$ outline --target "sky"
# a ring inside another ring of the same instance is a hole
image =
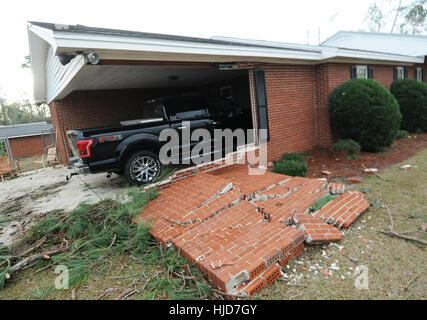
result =
[[[319,43],[319,27],[321,42],[340,30],[366,30],[365,16],[373,0],[302,0],[298,1],[278,0],[213,0],[149,0],[122,0],[118,1],[102,0],[75,0],[71,1],[33,0],[16,0],[12,1],[1,1],[0,6],[1,17],[0,22],[0,97],[4,97],[10,102],[25,99],[32,100],[32,70],[20,68],[28,52],[27,21],[37,21],[64,24],[80,24],[89,26],[132,30],[138,31],[202,37],[225,36],[296,43],[309,43],[315,45]]]

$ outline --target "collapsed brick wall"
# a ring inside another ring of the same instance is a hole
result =
[[[21,137],[14,138],[10,138],[9,141],[12,152],[13,158],[20,157],[27,157],[37,155],[41,155],[45,153],[44,149],[41,135],[37,135],[33,136]]]

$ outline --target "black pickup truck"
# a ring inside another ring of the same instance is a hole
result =
[[[75,167],[88,168],[91,173],[106,172],[113,172],[125,175],[130,184],[141,185],[152,182],[159,176],[162,166],[159,160],[159,152],[161,147],[166,141],[159,141],[160,132],[165,129],[174,129],[180,134],[184,130],[183,122],[189,120],[191,131],[202,127],[213,133],[213,129],[223,129],[228,128],[233,130],[237,128],[248,129],[252,127],[251,113],[231,101],[220,97],[207,97],[199,95],[168,97],[150,100],[141,105],[139,119],[120,122],[120,125],[116,126],[93,128],[71,131],[69,135],[74,154],[80,156],[78,162],[74,162]],[[180,161],[191,158],[191,153],[183,153],[188,148],[182,148],[182,140],[181,140],[178,153]],[[212,154],[226,151],[211,149]],[[191,142],[190,150],[198,142]]]

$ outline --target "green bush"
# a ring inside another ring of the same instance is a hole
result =
[[[404,139],[408,138],[409,134],[409,132],[405,130],[398,130],[396,135],[396,139],[401,140],[399,139]]]
[[[349,154],[356,154],[360,153],[361,147],[357,142],[351,139],[343,139],[345,140],[340,140],[336,143],[333,146],[333,150],[336,152],[345,152]]]
[[[303,154],[301,153],[285,153],[284,155],[283,153],[282,160],[300,161],[304,161]]]
[[[401,128],[410,132],[417,133],[415,132],[427,131],[427,84],[419,82],[413,79],[401,79],[393,82],[391,86],[391,92],[397,100],[400,106],[400,110],[402,114]]]
[[[396,133],[400,126],[401,116],[398,103],[391,93],[383,86],[379,83],[373,80],[367,79],[353,79],[342,84],[334,89],[329,99],[329,106],[332,126],[340,139],[350,139],[354,140],[360,144],[363,150],[375,152],[380,151],[383,147],[390,146],[396,137]]]
[[[305,177],[308,170],[308,166],[306,161],[304,159],[302,154],[284,154],[281,161],[276,162],[272,170],[272,172],[283,174],[291,176],[300,176]]]

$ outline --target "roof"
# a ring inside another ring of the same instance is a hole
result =
[[[344,31],[340,31],[326,40],[321,44],[324,46],[331,46],[341,48],[365,50],[371,50],[369,51],[406,55],[406,56],[421,57],[427,56],[427,35],[398,34],[392,33],[366,32]]]
[[[0,138],[12,138],[30,136],[37,135],[41,135],[42,130],[52,129],[53,128],[52,124],[48,124],[47,122],[37,122],[35,123],[31,123],[14,125],[0,126]]]
[[[230,63],[241,62],[258,63],[315,64],[327,62],[364,63],[411,65],[424,62],[424,57],[397,53],[372,51],[367,48],[349,48],[334,46],[329,44],[317,46],[268,41],[221,37],[201,38],[123,30],[90,27],[81,25],[68,25],[40,22],[28,22],[28,32],[32,71],[34,80],[34,94],[35,102],[48,102],[63,98],[74,90],[91,90],[95,78],[104,80],[95,82],[98,90],[103,82],[108,80],[106,75],[114,74],[124,78],[133,85],[139,85],[143,73],[135,67],[132,74],[123,66],[117,66],[120,70],[113,70],[116,66],[88,65],[86,53],[95,52],[101,60],[153,61],[219,63]],[[74,58],[66,66],[60,63],[56,56],[73,54]],[[113,89],[110,85],[104,89]]]
[[[183,41],[203,43],[243,46],[247,45],[238,42],[218,40],[214,39],[183,36],[175,35],[152,33],[116,29],[92,27],[81,25],[69,25],[40,22],[29,22],[30,24],[44,28],[53,31],[58,31],[72,33],[83,33],[97,35],[107,35],[129,37],[134,37],[148,39],[157,39],[175,41]],[[267,45],[262,45],[252,44],[251,47],[270,47]],[[304,50],[304,48],[296,49],[298,48],[288,48],[292,50]]]

